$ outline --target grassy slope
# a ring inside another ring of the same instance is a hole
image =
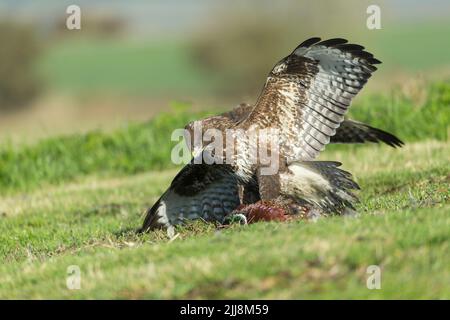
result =
[[[86,134],[75,134],[48,138],[31,145],[23,145],[7,142],[0,145],[0,195],[11,192],[26,191],[51,184],[72,181],[81,177],[94,174],[106,176],[116,175],[126,175],[149,170],[154,170],[173,167],[170,161],[171,151],[176,142],[171,142],[172,131],[176,128],[183,128],[185,124],[192,120],[200,118],[208,113],[204,112],[200,114],[182,111],[180,105],[173,114],[163,113],[146,123],[130,123],[109,133],[102,131],[93,131]]]
[[[217,230],[213,225],[193,224],[180,230],[180,237],[169,243],[162,232],[138,237],[132,232],[142,221],[141,212],[168,184],[175,171],[141,174],[125,178],[101,179],[91,176],[65,186],[43,188],[27,195],[16,193],[0,198],[0,249],[0,297],[67,298],[250,298],[450,298],[449,280],[450,174],[448,167],[449,144],[445,142],[430,141],[408,144],[405,148],[398,150],[375,146],[355,148],[350,152],[340,149],[325,153],[322,158],[344,160],[345,167],[354,173],[362,187],[359,218],[324,218],[315,223],[302,221],[285,224],[265,223],[242,227],[236,226],[226,230]],[[377,263],[382,269],[382,290],[368,290],[365,285],[366,267]],[[76,264],[80,266],[82,274],[82,290],[73,291],[66,289],[66,267]]]
[[[36,144],[27,146],[4,143],[0,144],[0,195],[22,191],[28,191],[51,184],[63,183],[94,174],[105,176],[129,175],[150,170],[173,167],[169,161],[172,148],[176,143],[169,141],[174,128],[183,128],[188,121],[206,116],[207,112],[197,113],[189,112],[185,106],[179,104],[175,109],[175,113],[163,113],[146,123],[132,123],[109,133],[99,131],[86,134],[75,134],[62,137],[56,137],[43,140]],[[447,141],[450,121],[450,82],[433,83],[423,90],[423,100],[420,104],[398,91],[393,91],[389,96],[369,95],[358,101],[351,109],[350,117],[394,133],[408,142],[426,139],[435,139]]]

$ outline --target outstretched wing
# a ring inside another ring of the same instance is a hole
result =
[[[369,142],[378,143],[382,142],[394,148],[403,146],[404,142],[394,135],[388,132],[358,121],[346,118],[336,130],[336,134],[330,137],[330,144],[343,143],[364,143]],[[218,115],[219,116],[213,116],[202,119],[202,121],[209,121],[214,118],[220,118],[221,121],[225,121],[228,125],[231,123],[235,125],[244,120],[248,117],[253,109],[252,105],[244,103],[238,104],[238,106],[231,110]]]
[[[192,162],[182,169],[174,179],[168,189],[154,205],[146,212],[146,216],[141,231],[145,231],[158,228],[167,228],[169,231],[174,225],[179,224],[186,220],[201,219],[208,221],[221,221],[225,215],[235,209],[240,203],[237,180],[227,171],[225,165],[219,165],[195,164]]]
[[[370,142],[377,143],[382,142],[394,148],[403,146],[404,142],[394,135],[388,132],[358,121],[349,119],[345,119],[336,130],[336,134],[330,137],[330,144],[341,143],[361,143]],[[242,103],[230,111],[218,115],[232,121],[236,124],[248,117],[254,107],[244,103]]]
[[[394,148],[404,145],[403,141],[402,141],[394,135],[380,129],[375,128],[363,123],[357,121],[346,119],[337,130],[335,135],[331,137],[330,143],[359,143],[372,142],[377,143],[381,141]]]
[[[287,161],[302,160],[311,160],[315,158],[330,140],[343,121],[352,99],[362,88],[376,68],[374,64],[381,63],[373,55],[365,51],[363,47],[355,44],[349,44],[343,39],[332,39],[320,42],[320,38],[311,38],[301,44],[288,56],[280,61],[269,74],[264,88],[249,116],[240,124],[244,129],[255,125],[259,128],[265,128],[270,127],[279,129],[280,151]]]

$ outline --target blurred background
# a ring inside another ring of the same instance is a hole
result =
[[[67,134],[100,128],[108,130],[128,121],[145,121],[166,110],[175,102],[187,105],[190,110],[227,109],[241,102],[254,102],[268,72],[277,61],[291,52],[296,45],[311,36],[330,37],[342,37],[363,45],[384,63],[367,86],[366,92],[387,92],[393,88],[399,88],[420,103],[422,86],[428,81],[447,81],[450,77],[450,4],[449,0],[332,1],[219,1],[203,0],[103,1],[1,0],[0,6],[0,139],[30,141],[55,134]],[[381,7],[381,30],[369,30],[366,25],[367,16],[366,9],[371,3]],[[66,29],[67,6],[75,4],[81,7],[81,30]]]

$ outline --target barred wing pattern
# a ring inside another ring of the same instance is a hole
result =
[[[279,129],[280,137],[280,149],[282,154],[288,162],[296,160],[312,160],[319,154],[330,141],[330,137],[335,135],[338,128],[343,121],[352,99],[362,88],[376,68],[374,64],[381,63],[373,55],[363,50],[362,46],[347,43],[345,39],[332,39],[320,42],[320,38],[311,38],[301,44],[288,56],[280,61],[269,74],[264,88],[255,106],[247,118],[242,123],[242,127],[247,128],[256,125],[260,128],[274,127]]]
[[[238,187],[236,179],[226,171],[225,165],[218,165],[196,164],[190,163],[183,168],[173,180],[169,188],[153,206],[147,210],[145,219],[141,231],[145,231],[160,228],[170,228],[174,225],[182,223],[186,220],[202,219],[208,221],[221,221],[225,215],[235,209],[240,203]]]

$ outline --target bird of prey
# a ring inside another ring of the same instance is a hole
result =
[[[356,199],[351,190],[359,188],[349,173],[338,168],[340,164],[335,162],[313,161],[329,142],[346,142],[383,141],[393,146],[402,145],[401,141],[385,132],[354,121],[345,120],[345,115],[354,96],[360,91],[380,62],[358,45],[348,44],[346,40],[337,38],[323,41],[319,38],[311,38],[302,43],[289,55],[277,63],[269,74],[264,87],[255,104],[251,107],[243,106],[237,110],[209,121],[218,130],[232,129],[236,132],[273,128],[279,133],[276,153],[279,161],[277,173],[269,175],[262,174],[260,163],[251,161],[252,145],[236,133],[234,137],[240,151],[231,154],[230,160],[208,164],[198,164],[193,160],[180,171],[167,190],[147,212],[142,231],[162,227],[170,229],[187,219],[199,219],[220,221],[240,205],[239,186],[255,191],[261,206],[282,201],[281,208],[294,212],[303,204],[313,205],[328,212],[342,213],[346,208],[352,208],[352,204]],[[216,154],[210,149],[204,148],[199,157],[226,158],[227,153]],[[339,129],[341,124],[343,129],[339,136]]]

